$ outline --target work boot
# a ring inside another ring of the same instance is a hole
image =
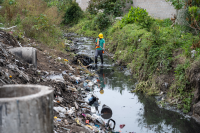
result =
[[[95,64],[97,64],[97,57],[95,57]]]

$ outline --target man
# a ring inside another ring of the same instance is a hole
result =
[[[95,42],[96,47],[95,58],[95,64],[97,64],[97,59],[98,55],[100,55],[101,61],[101,65],[103,65],[103,51],[105,48],[105,40],[103,39],[103,35],[101,32],[99,35],[99,38],[96,39],[96,44]]]

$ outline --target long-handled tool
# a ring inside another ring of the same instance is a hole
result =
[[[113,58],[108,54],[108,51],[107,53],[104,49],[104,51],[108,56],[111,60],[112,58],[112,62],[114,62]],[[101,46],[99,47],[103,49]]]

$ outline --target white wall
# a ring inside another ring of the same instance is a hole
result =
[[[169,3],[164,0],[133,0],[133,4],[132,6],[137,7],[137,6],[143,8],[147,10],[148,13],[149,11],[149,15],[153,16],[155,18],[165,19],[166,18],[170,18],[174,15],[172,14],[176,14],[176,10],[169,4],[171,3]],[[86,9],[88,5],[88,1],[90,0],[76,0],[77,2],[83,10],[87,10]],[[129,7],[132,5],[127,4],[128,8]]]
[[[158,18],[162,19],[174,17],[172,16],[177,13],[176,12],[176,11],[173,6],[169,5],[171,4],[169,3],[164,0],[133,0],[133,6],[136,7],[138,6],[139,7],[146,9],[149,14],[150,15],[154,17],[154,18]]]
[[[82,9],[83,10],[85,11],[88,6],[88,2],[91,0],[76,0],[76,1]]]

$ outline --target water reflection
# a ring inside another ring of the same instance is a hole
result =
[[[103,66],[102,67],[101,65],[100,70],[97,71],[98,76],[99,74],[99,79],[100,87],[101,89],[105,88],[106,82],[104,71]],[[97,69],[97,66],[96,67]]]
[[[146,132],[151,133],[199,133],[200,131],[200,126],[193,120],[189,120],[187,119],[183,116],[175,112],[171,111],[161,108],[159,108],[155,101],[155,97],[146,97],[142,94],[131,94],[127,91],[131,90],[136,81],[137,80],[131,79],[130,75],[126,76],[123,71],[119,71],[117,67],[116,67],[110,66],[112,67],[99,67],[97,71],[99,78],[102,90],[106,91],[110,90],[110,95],[100,96],[100,100],[104,99],[102,103],[102,104],[106,104],[110,105],[111,103],[108,102],[108,100],[113,100],[120,104],[121,103],[117,100],[122,101],[121,106],[126,104],[124,104],[124,102],[128,102],[130,107],[129,109],[125,108],[123,113],[118,113],[116,114],[124,116],[124,112],[128,114],[130,114],[128,119],[126,118],[117,118],[115,114],[114,113],[113,119],[119,124],[124,124],[122,123],[118,123],[123,119],[126,121],[125,124],[127,125],[123,131],[136,131],[140,133]],[[112,110],[115,112],[119,109],[119,105],[114,103],[112,103]],[[129,96],[134,96],[135,100],[137,99],[137,103],[135,103],[129,99],[124,99],[127,97],[131,97]],[[114,96],[112,95],[118,95],[115,93],[120,93],[121,97],[117,96],[117,99],[110,98]],[[131,127],[133,120],[136,121],[136,125],[135,125]],[[136,113],[131,114],[134,110]],[[131,106],[131,102],[133,103]],[[115,128],[118,129],[119,127]],[[124,106],[125,107],[128,105]]]
[[[200,131],[200,127],[193,119],[189,120],[187,119],[183,116],[175,112],[163,109],[164,108],[159,108],[155,102],[155,99],[151,97],[146,98],[143,94],[137,94],[138,98],[138,99],[144,106],[143,111],[138,113],[138,114],[140,117],[138,120],[138,126],[142,128],[148,128],[160,133],[166,132],[169,133],[169,132],[176,133],[199,133]]]
[[[99,89],[94,91],[100,91],[100,93],[96,93],[100,100],[102,105],[104,104],[109,105],[113,112],[112,120],[113,118],[116,122],[116,130],[119,131],[120,124],[125,124],[125,126],[122,130],[123,133],[125,132],[148,133],[200,133],[200,126],[193,120],[188,120],[183,116],[175,112],[164,109],[158,107],[153,97],[146,97],[142,94],[135,94],[129,93],[134,86],[137,80],[132,79],[131,75],[126,73],[125,71],[119,71],[118,67],[114,67],[111,60],[109,60],[104,54],[105,62],[104,67],[96,66],[97,73],[99,76],[98,82],[100,83]],[[93,58],[94,50],[92,46],[92,41],[88,40],[90,41],[85,43],[80,44],[80,47],[85,46],[84,52],[85,53]],[[100,109],[101,111],[101,106]]]

